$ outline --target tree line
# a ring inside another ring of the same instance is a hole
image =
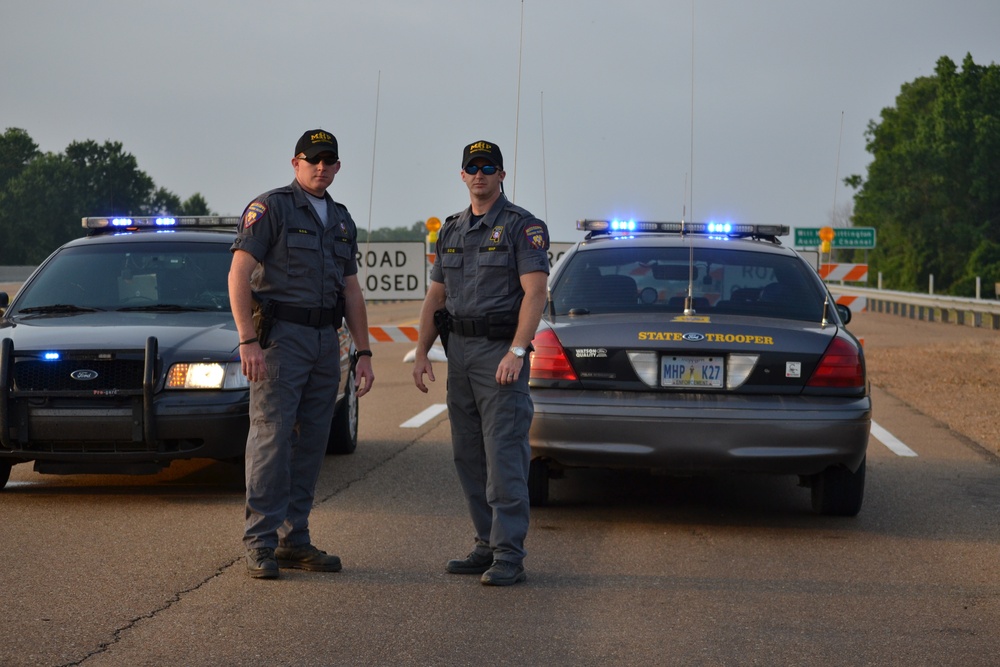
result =
[[[138,168],[136,158],[125,152],[120,142],[105,141],[102,145],[92,140],[72,142],[62,153],[42,153],[25,129],[9,128],[0,137],[0,265],[36,265],[60,245],[83,234],[81,219],[96,212],[105,215],[205,215],[211,213],[205,200],[198,192],[183,202],[175,193],[156,187],[152,178]]]
[[[974,296],[976,276],[983,280],[983,295],[993,294],[994,284],[1000,281],[1000,65],[978,66],[968,53],[959,68],[946,56],[937,61],[934,76],[921,77],[903,85],[893,107],[882,109],[879,122],[870,121],[866,131],[866,149],[873,156],[865,178],[852,174],[844,181],[855,189],[853,224],[877,229],[877,246],[869,256],[870,275],[882,272],[884,288],[905,291],[926,291],[932,274],[936,291],[961,296]]]
[[[73,142],[62,153],[42,153],[26,130],[9,127],[0,137],[0,265],[36,265],[63,243],[83,235],[80,219],[98,212],[102,215],[214,215],[201,193],[196,193],[184,201],[177,195],[156,185],[150,176],[138,168],[137,158],[124,151],[121,142],[106,141],[102,145],[92,140]],[[423,221],[417,221],[412,226],[359,231],[359,241],[411,241],[424,239]]]

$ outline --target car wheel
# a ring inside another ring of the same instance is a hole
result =
[[[7,483],[9,479],[13,463],[9,461],[0,461],[0,490],[3,490]]]
[[[857,471],[853,472],[846,468],[841,466],[829,468],[814,477],[811,490],[812,506],[815,511],[825,515],[842,516],[854,516],[858,514],[863,503],[866,469],[866,460],[863,459]]]
[[[327,450],[327,455],[338,455],[351,454],[356,450],[358,438],[358,399],[355,384],[355,374],[352,368],[347,379],[346,391],[335,412],[328,441]]]
[[[550,468],[547,462],[542,459],[532,459],[529,464],[528,487],[530,505],[538,507],[547,505],[549,497],[549,490]]]

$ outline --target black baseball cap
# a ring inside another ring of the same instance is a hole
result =
[[[503,171],[503,159],[501,151],[497,145],[483,140],[480,140],[466,146],[463,152],[462,168],[464,169],[473,159],[480,158],[485,159]]]
[[[339,158],[337,139],[332,134],[321,129],[316,129],[305,132],[298,141],[295,148],[295,156],[302,154],[307,158],[311,158],[323,152],[328,152]]]

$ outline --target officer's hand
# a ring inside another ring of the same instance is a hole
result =
[[[524,362],[524,358],[519,358],[508,352],[501,360],[497,369],[495,378],[498,384],[514,384],[520,376]]]
[[[358,358],[355,369],[355,385],[357,398],[363,396],[371,390],[375,378],[370,356],[362,356]]]
[[[414,363],[413,376],[416,387],[422,392],[427,393],[428,389],[424,382],[423,376],[426,373],[430,381],[434,382],[435,378],[431,362],[425,355],[423,358],[417,358]]]
[[[241,367],[243,373],[249,381],[253,382],[265,379],[266,375],[266,365],[262,348],[257,342],[244,344],[240,346]]]

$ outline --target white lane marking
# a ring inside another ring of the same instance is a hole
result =
[[[872,435],[891,451],[899,456],[910,457],[917,457],[918,455],[915,451],[911,449],[882,427],[872,420],[870,431]]]
[[[418,428],[438,415],[447,409],[446,404],[434,404],[400,425],[401,428]]]

